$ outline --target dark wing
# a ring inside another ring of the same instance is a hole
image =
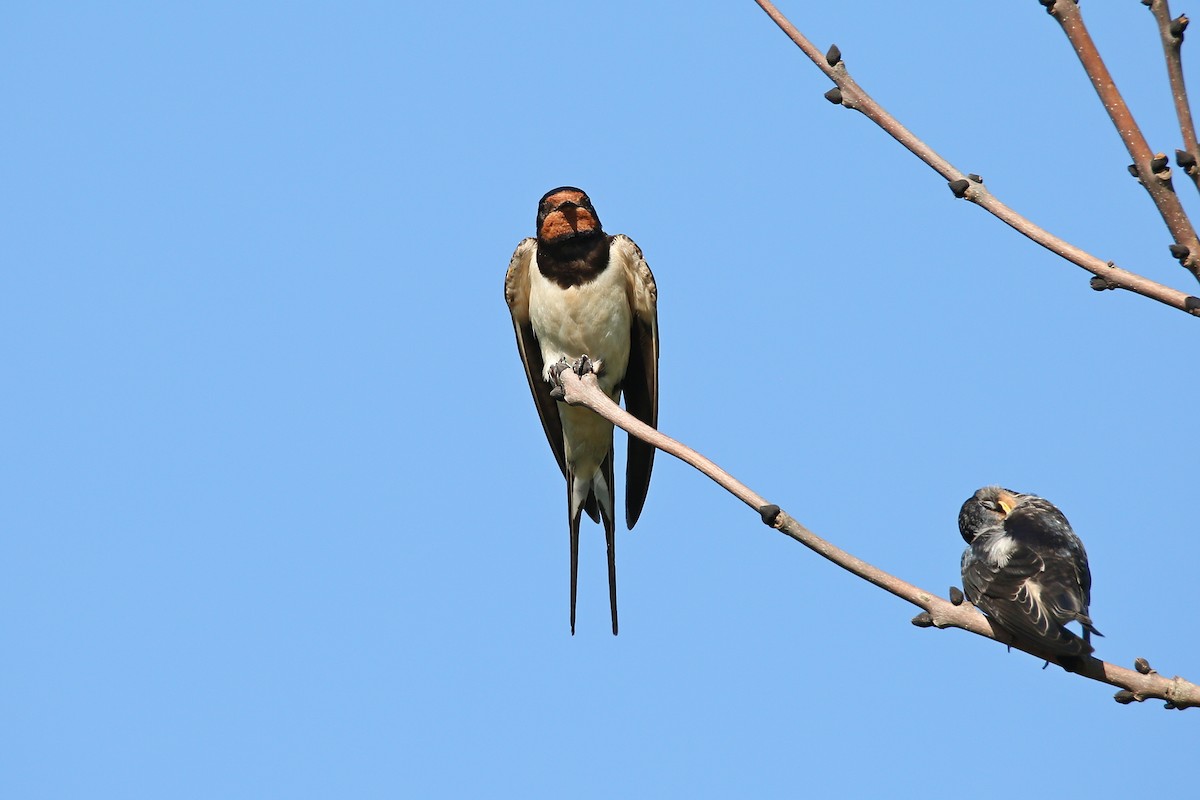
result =
[[[626,410],[651,427],[657,428],[659,339],[657,319],[657,292],[654,278],[637,245],[623,234],[612,237],[610,249],[610,264],[618,264],[625,270],[628,301],[632,312],[629,364],[621,388],[624,395]],[[628,445],[626,484],[626,526],[632,530],[638,519],[644,504],[652,472],[655,448],[631,435]]]
[[[963,559],[962,570],[964,589],[968,597],[1001,627],[1017,637],[1036,642],[1050,651],[1066,656],[1078,656],[1091,653],[1092,647],[1063,626],[1064,620],[1058,603],[1054,598],[1055,586],[1047,584],[1046,562],[1035,550],[1021,545],[1015,546],[1004,565],[999,566],[985,558],[987,539],[977,539]],[[1050,575],[1057,581],[1056,571],[1052,563]]]
[[[1102,635],[1094,627],[1088,613],[1088,593],[1082,586],[1081,566],[1084,573],[1088,573],[1086,560],[1081,564],[1069,551],[1059,550],[1044,557],[1045,569],[1037,579],[1043,602],[1048,614],[1061,625],[1075,621],[1083,626],[1085,641],[1092,634]]]
[[[512,316],[519,353],[524,366],[529,386],[547,438],[560,468],[565,478],[566,470],[562,429],[556,402],[550,395],[550,385],[541,377],[544,366],[540,348],[534,334],[529,315],[530,270],[535,269],[536,243],[535,238],[526,238],[516,248],[506,274],[505,285],[505,298]]]
[[[1027,497],[1014,509],[1005,522],[1005,529],[1013,538],[1032,549],[1041,556],[1044,566],[1042,573],[1037,578],[1044,604],[1053,618],[1061,624],[1077,620],[1084,625],[1085,635],[1098,632],[1092,627],[1088,612],[1092,579],[1085,549],[1082,542],[1074,532],[1064,514],[1050,502],[1040,497]]]

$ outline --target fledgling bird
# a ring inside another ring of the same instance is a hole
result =
[[[570,542],[570,626],[574,635],[580,516],[585,510],[594,521],[603,523],[607,542],[609,590],[613,635],[618,633],[615,566],[615,514],[612,424],[585,408],[559,404],[551,395],[550,371],[563,359],[580,367],[588,356],[601,388],[617,402],[623,393],[627,411],[652,427],[657,427],[659,342],[654,279],[637,245],[625,235],[606,235],[589,197],[579,188],[565,186],[548,191],[539,201],[535,237],[522,240],[513,255],[505,278],[505,296],[513,319],[519,352],[545,433],[567,482]],[[626,472],[626,524],[632,530],[643,508],[653,465],[654,447],[630,436]]]
[[[1090,636],[1100,636],[1088,614],[1092,579],[1084,546],[1061,511],[1047,500],[995,486],[982,487],[962,505],[958,520],[960,533],[968,544],[961,561],[963,587],[967,598],[1003,628],[1016,637],[1037,642],[1046,649],[1061,656],[1079,657],[1091,654]],[[1073,621],[1082,624],[1082,638],[1064,626]]]

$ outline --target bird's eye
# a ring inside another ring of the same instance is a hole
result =
[[[996,512],[1000,512],[1000,507],[996,501],[990,500],[982,500],[981,505],[985,508],[992,511]]]

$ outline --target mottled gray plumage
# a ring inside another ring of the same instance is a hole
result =
[[[1061,511],[1045,499],[993,486],[981,488],[961,506],[958,529],[968,545],[961,562],[963,585],[966,597],[1002,628],[1017,637],[1036,642],[1046,650],[1062,656],[1084,656],[1091,653],[1090,635],[1099,635],[1087,613],[1090,605],[1091,575],[1084,546]],[[1080,622],[1083,632],[1082,638],[1064,626],[1071,622]]]

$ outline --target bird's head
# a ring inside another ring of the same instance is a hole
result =
[[[960,533],[965,541],[969,544],[986,529],[1002,525],[1006,519],[1021,501],[1022,494],[997,486],[988,486],[979,489],[963,503],[958,519]]]
[[[587,194],[578,188],[565,186],[550,190],[540,199],[537,217],[537,238],[539,245],[562,244],[575,239],[586,239],[603,235],[600,220]]]

